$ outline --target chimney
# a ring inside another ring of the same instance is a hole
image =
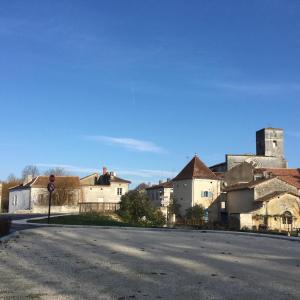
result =
[[[167,182],[170,182],[171,180],[171,178],[167,178]]]
[[[103,175],[105,175],[108,171],[106,167],[101,168],[103,169]]]
[[[162,184],[163,182],[163,180],[159,180],[159,184]]]
[[[29,183],[29,182],[33,180],[33,176],[31,175],[27,175],[23,183],[23,185],[25,185]]]

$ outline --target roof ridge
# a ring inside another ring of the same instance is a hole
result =
[[[218,180],[217,176],[201,161],[197,155],[195,155],[188,163],[179,173],[173,180],[174,181],[190,179],[205,179]]]

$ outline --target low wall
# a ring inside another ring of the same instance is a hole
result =
[[[51,213],[79,213],[79,206],[51,206]],[[48,213],[48,206],[34,206],[32,210],[30,211],[33,213]]]
[[[244,213],[240,214],[240,229],[247,228],[251,230],[252,230],[252,229],[254,225],[253,218],[251,213]]]

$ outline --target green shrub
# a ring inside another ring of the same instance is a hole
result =
[[[147,226],[161,226],[165,224],[166,220],[164,216],[160,210],[154,207],[150,200],[146,194],[135,191],[131,191],[121,197],[120,207],[119,214],[125,222],[129,222],[135,224],[141,224]]]
[[[203,220],[205,212],[203,206],[201,205],[196,205],[187,209],[186,210],[186,217],[188,220],[195,219],[199,220]]]

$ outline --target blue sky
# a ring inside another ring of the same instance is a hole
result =
[[[300,103],[300,0],[216,1],[139,0],[87,1],[25,1],[1,0],[0,8],[0,178],[4,179],[11,173],[19,174],[25,165],[36,164],[43,170],[50,166],[64,166],[81,177],[104,166],[116,170],[119,175],[132,180],[134,184],[142,181],[151,182],[173,175],[180,170],[196,152],[207,165],[223,161],[225,153],[255,153],[255,131],[265,126],[282,127],[286,132],[286,156],[291,167],[299,167],[300,125],[299,119]]]

